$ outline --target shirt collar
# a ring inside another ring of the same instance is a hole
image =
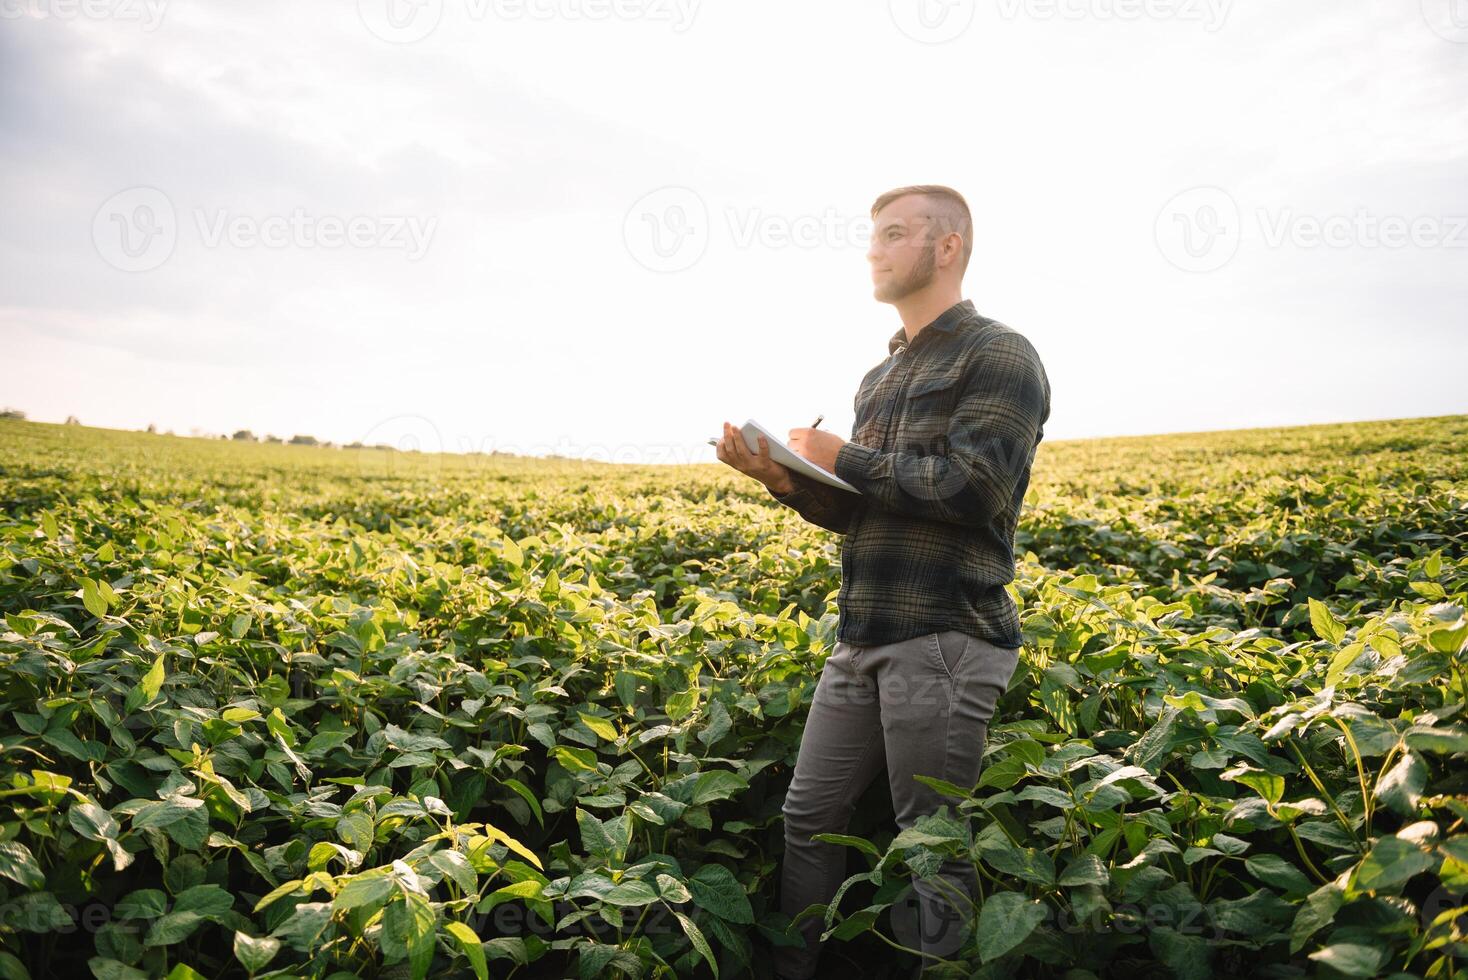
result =
[[[916,337],[920,338],[929,331],[935,330],[944,333],[951,333],[958,324],[968,317],[975,315],[976,311],[975,305],[971,300],[965,299],[951,306],[920,331]],[[895,354],[898,349],[909,345],[904,327],[899,329],[889,340],[889,354]]]

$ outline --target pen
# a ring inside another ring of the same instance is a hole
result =
[[[820,414],[812,424],[811,428],[817,428],[824,419],[824,415]],[[712,446],[716,446],[719,444],[717,439],[712,438],[708,438],[707,443]]]

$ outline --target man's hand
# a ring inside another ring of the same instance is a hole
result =
[[[789,430],[789,445],[795,453],[830,472],[835,473],[836,457],[840,449],[847,441],[829,431],[812,428],[798,428]]]
[[[762,435],[757,436],[759,454],[750,453],[741,431],[726,421],[724,425],[724,434],[717,444],[716,453],[719,460],[752,477],[762,483],[774,493],[782,495],[794,491],[794,483],[786,467],[770,458],[767,439]]]

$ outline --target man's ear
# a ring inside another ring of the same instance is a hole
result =
[[[945,246],[951,243],[952,247],[951,257],[953,261],[957,261],[961,258],[963,247],[962,236],[956,232],[950,232],[945,238]]]

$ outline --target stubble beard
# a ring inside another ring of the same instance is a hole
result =
[[[875,291],[875,297],[879,302],[894,303],[927,286],[933,281],[936,271],[936,243],[929,243],[918,261],[909,274],[900,281],[878,285]]]

